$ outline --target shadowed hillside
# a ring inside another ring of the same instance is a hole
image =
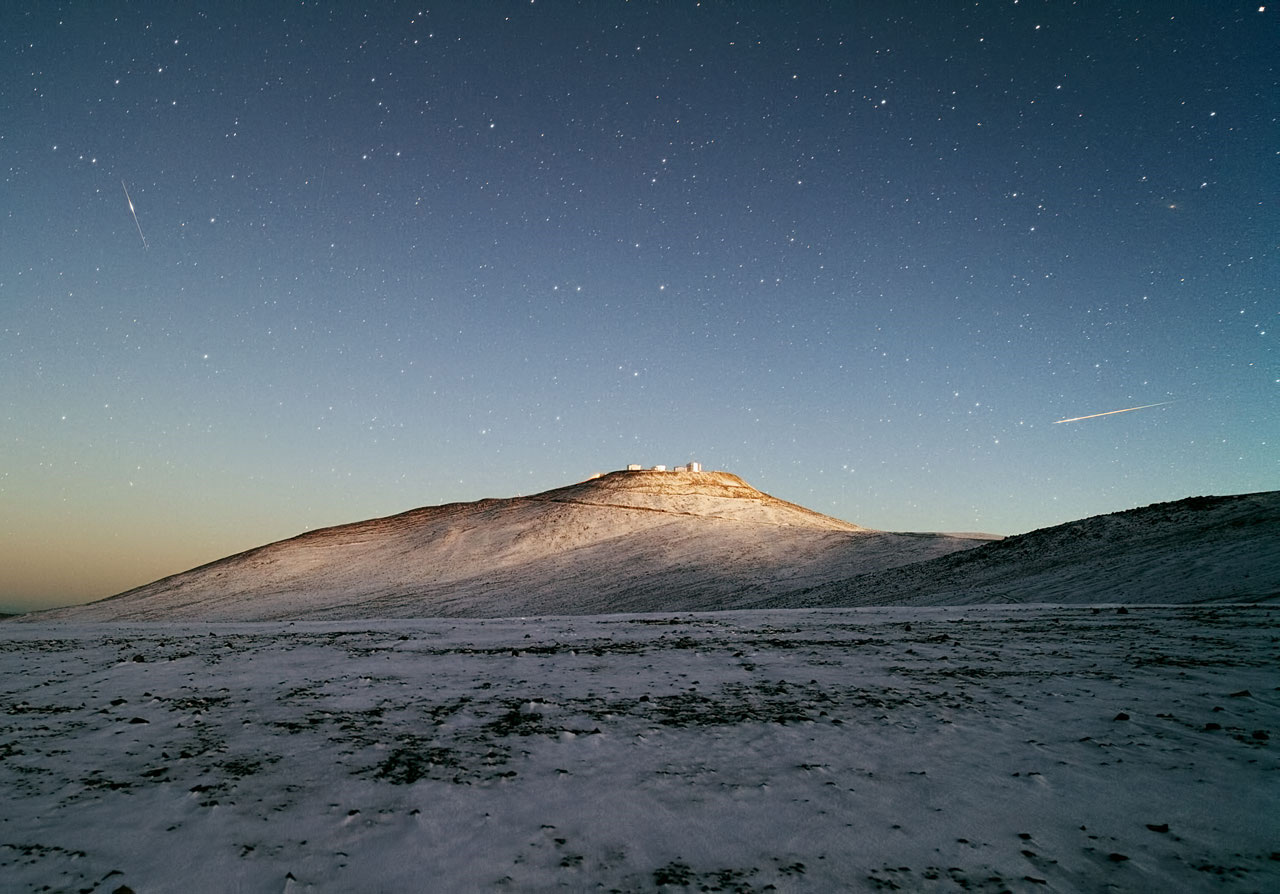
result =
[[[1159,603],[1280,601],[1280,490],[1236,496],[1194,497],[1081,520],[988,543],[976,549],[902,567],[824,584],[796,598],[776,600],[773,605],[931,605],[988,603]]]

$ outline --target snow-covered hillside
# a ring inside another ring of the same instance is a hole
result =
[[[533,496],[446,505],[320,530],[239,554],[90,605],[42,613],[39,619],[112,620],[240,620],[462,616],[478,617],[664,610],[704,610],[749,607],[786,593],[979,545],[981,539],[927,534],[907,535],[868,530],[771,497],[726,472],[620,472]]]
[[[819,586],[807,593],[773,600],[772,605],[948,605],[983,603],[1111,603],[1148,604],[1280,601],[1280,490],[1239,496],[1195,497],[1077,521],[1012,537],[933,560]]]
[[[651,891],[1105,891],[1256,892],[1280,890],[1277,736],[1280,729],[1274,638],[1280,606],[1128,608],[1000,607],[823,610],[544,619],[174,625],[0,624],[0,888],[6,891],[186,892]]]
[[[727,472],[620,472],[532,496],[444,505],[315,531],[239,554],[92,604],[28,615],[26,621],[227,621],[602,614],[647,611],[693,611],[831,606],[1005,603],[1118,603],[1255,602],[1280,600],[1280,491],[1225,497],[1197,497],[1073,522],[1001,540],[985,535],[904,534],[870,530],[770,497]]]

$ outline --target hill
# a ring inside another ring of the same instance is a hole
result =
[[[1280,490],[1243,495],[1195,497],[1080,520],[1007,538],[969,550],[906,566],[819,585],[808,592],[773,601],[773,606],[948,605],[987,603],[1110,603],[1151,604],[1280,601]]]
[[[231,556],[91,604],[30,615],[41,620],[248,620],[450,616],[475,617],[748,608],[796,591],[977,546],[982,539],[930,534],[898,534],[870,530],[779,500],[726,472],[620,471],[532,496],[449,504],[318,530]]]

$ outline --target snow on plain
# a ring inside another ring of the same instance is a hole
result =
[[[6,890],[249,892],[475,890],[1093,890],[1280,891],[1280,782],[1274,740],[1280,725],[1275,606],[882,608],[512,619],[190,624],[0,624],[0,794],[0,873]]]

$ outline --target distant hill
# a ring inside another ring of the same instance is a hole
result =
[[[934,534],[898,534],[866,529],[769,496],[726,472],[626,471],[531,496],[450,504],[319,530],[228,557],[91,604],[29,615],[32,620],[243,620],[452,616],[473,617],[749,608],[793,592],[974,547],[984,539]]]
[[[1280,602],[1280,490],[1246,495],[1195,497],[1080,520],[988,543],[977,548],[893,569],[857,575],[771,601],[772,606],[945,605],[985,603],[1142,603]]]

